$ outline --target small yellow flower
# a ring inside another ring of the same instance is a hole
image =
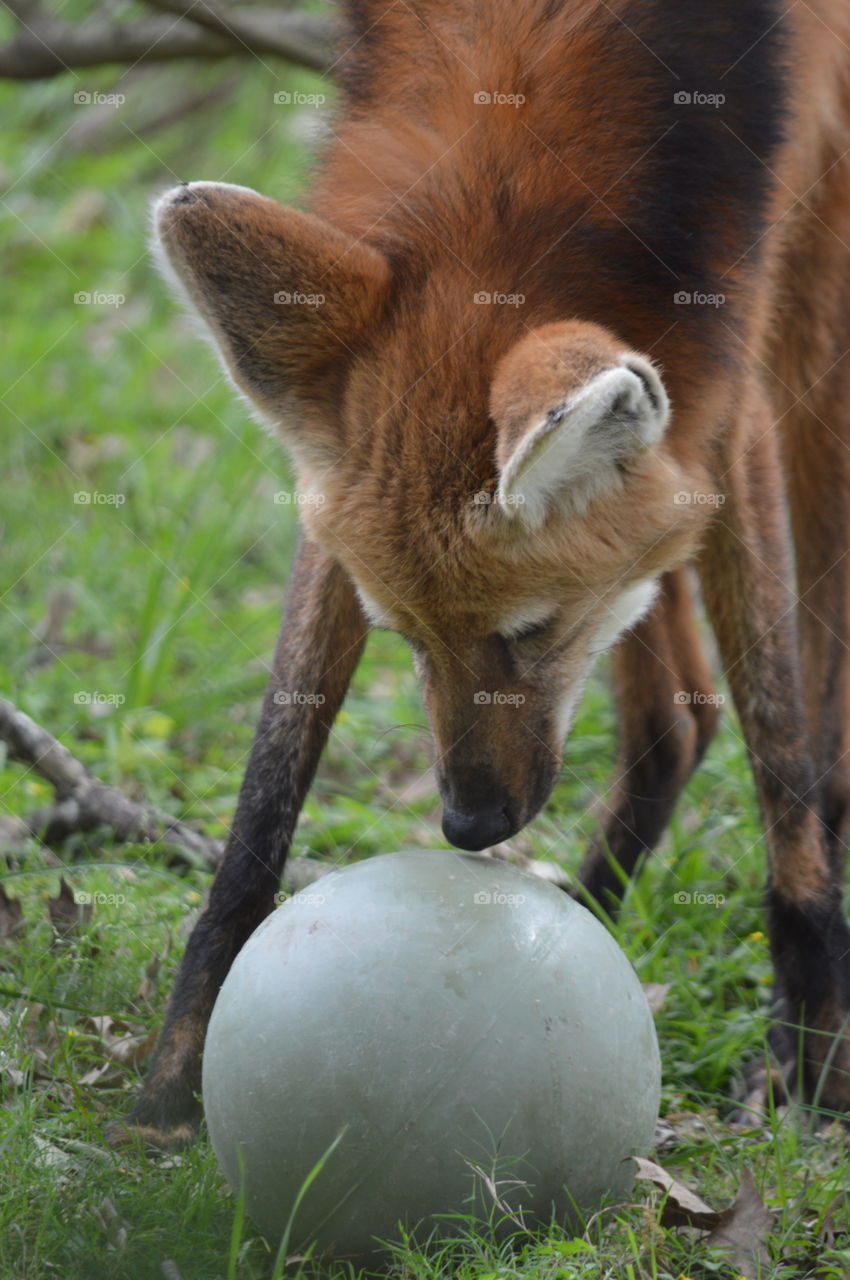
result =
[[[757,942],[763,941],[765,937],[764,933],[761,931],[756,931],[748,935],[748,940],[752,941]]]
[[[201,894],[194,890],[189,890],[186,894],[186,901],[190,904],[196,904],[201,901]]]
[[[79,1030],[75,1027],[67,1027],[66,1030],[66,1034],[68,1037],[77,1036],[80,1034]]]

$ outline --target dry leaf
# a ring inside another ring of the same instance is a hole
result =
[[[87,1086],[115,1084],[117,1079],[122,1079],[112,1063],[107,1062],[91,1069],[79,1078],[79,1084]],[[105,1078],[109,1072],[112,1078]]]
[[[721,1215],[713,1209],[656,1163],[647,1159],[635,1157],[638,1179],[650,1181],[659,1189],[665,1193],[666,1198],[662,1209],[661,1222],[666,1227],[687,1226],[696,1227],[703,1230],[709,1230],[717,1226],[721,1220]]]
[[[663,1008],[667,995],[671,988],[671,983],[644,983],[642,985],[645,996],[651,1012],[655,1015]]]
[[[161,963],[161,954],[156,953],[146,967],[142,981],[135,993],[133,999],[134,1004],[144,1003],[150,1007],[150,999],[158,976]]]
[[[83,1026],[96,1034],[100,1052],[111,1061],[103,1065],[95,1070],[102,1073],[112,1064],[116,1063],[122,1066],[131,1066],[143,1062],[150,1054],[155,1046],[157,1035],[156,1030],[146,1031],[135,1029],[125,1022],[107,1015],[98,1015],[83,1018]],[[91,1072],[92,1079],[83,1076],[81,1083],[98,1083],[99,1076]]]
[[[91,917],[93,909],[92,904],[79,901],[63,877],[60,881],[60,891],[56,898],[49,899],[47,905],[51,923],[58,936],[65,938],[70,937],[77,929],[81,922],[87,922]]]
[[[721,1213],[719,1223],[706,1239],[708,1245],[728,1250],[728,1261],[740,1275],[754,1278],[764,1273],[764,1265],[771,1263],[770,1254],[766,1243],[773,1225],[773,1216],[758,1193],[751,1170],[746,1167],[743,1172],[739,1190],[731,1206]]]
[[[93,1210],[95,1218],[106,1234],[107,1238],[107,1250],[122,1253],[125,1249],[127,1244],[130,1224],[122,1217],[110,1197],[105,1197],[99,1207]]]
[[[22,909],[19,899],[8,897],[2,885],[0,885],[0,941],[5,942],[14,940],[23,928]]]

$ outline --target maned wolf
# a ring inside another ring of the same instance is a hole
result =
[[[298,812],[371,625],[393,628],[409,641],[434,735],[445,836],[460,849],[479,850],[516,834],[548,800],[580,691],[595,658],[613,645],[620,727],[619,776],[581,875],[584,886],[609,906],[621,887],[611,860],[628,872],[657,841],[715,726],[711,679],[693,617],[687,566],[694,565],[749,751],[763,819],[769,872],[768,919],[789,1066],[804,1026],[798,1087],[826,1107],[850,1111],[850,935],[841,906],[848,814],[848,513],[850,509],[850,6],[840,0],[714,0],[347,0],[340,106],[306,213],[237,186],[197,181],[166,192],[154,211],[163,261],[208,329],[233,380],[290,450],[301,491],[322,493],[305,512],[273,673],[225,858],[184,958],[156,1056],[130,1121],[141,1134],[168,1145],[188,1140],[199,1113],[200,1060],[209,1011],[234,955],[271,907]]]

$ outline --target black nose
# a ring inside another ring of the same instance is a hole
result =
[[[442,821],[443,834],[455,847],[469,851],[478,851],[496,844],[508,838],[513,832],[513,825],[506,808],[484,809],[466,812],[445,806]]]

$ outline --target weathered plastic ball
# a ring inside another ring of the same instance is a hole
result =
[[[434,1215],[493,1213],[492,1180],[502,1203],[530,1227],[556,1219],[574,1225],[581,1212],[629,1192],[633,1177],[632,1155],[645,1153],[652,1141],[659,1099],[660,1063],[652,1016],[631,965],[603,926],[561,890],[512,866],[473,855],[419,849],[374,857],[331,873],[278,909],[257,929],[238,956],[221,989],[211,1020],[204,1053],[203,1090],[207,1126],[221,1167],[235,1193],[244,1187],[246,1212],[275,1245],[288,1225],[302,1184],[339,1137],[295,1214],[288,1247],[363,1261],[376,1257],[377,1241],[398,1238],[398,1224],[449,1233],[458,1225]]]

